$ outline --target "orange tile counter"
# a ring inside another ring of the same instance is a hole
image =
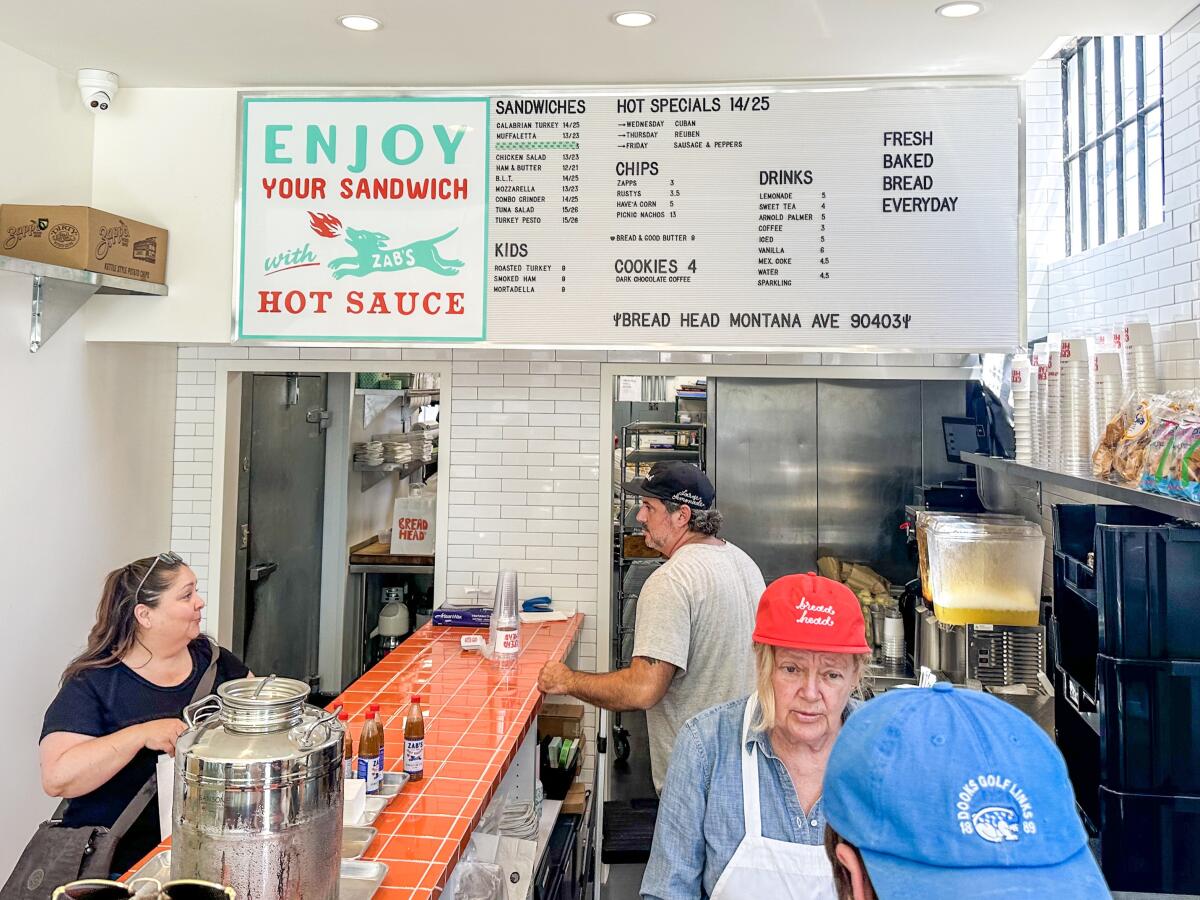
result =
[[[527,733],[533,728],[544,698],[537,688],[537,676],[544,662],[566,658],[584,618],[578,614],[566,622],[521,625],[521,650],[517,663],[502,672],[497,663],[460,649],[459,637],[479,630],[425,626],[350,686],[328,708],[343,704],[350,717],[350,730],[356,744],[369,706],[378,702],[386,736],[386,770],[403,771],[403,722],[412,693],[420,694],[425,717],[426,746],[424,780],[408,784],[374,823],[379,832],[363,858],[387,863],[390,871],[375,897],[387,900],[437,898]]]

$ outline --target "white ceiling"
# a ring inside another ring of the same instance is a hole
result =
[[[933,14],[941,0],[511,0],[179,0],[49,0],[22,3],[7,1],[0,13],[0,40],[67,72],[89,66],[118,72],[123,86],[418,86],[661,83],[910,75],[1021,74],[1058,35],[1162,33],[1192,8],[1193,0],[986,0],[983,15],[953,21]],[[613,11],[646,8],[658,16],[656,24],[642,29],[619,28],[608,22]],[[351,33],[336,24],[335,17],[347,13],[364,13],[382,20],[384,28],[369,34]]]

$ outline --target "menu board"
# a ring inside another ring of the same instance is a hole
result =
[[[239,246],[235,302],[235,339],[292,342],[480,341],[486,337],[487,197],[487,98],[247,96],[240,97]]]
[[[1007,350],[1019,342],[1020,295],[1018,174],[1019,96],[1015,86],[835,87],[534,92],[482,98],[486,120],[465,121],[478,106],[453,107],[453,98],[429,97],[444,128],[461,128],[461,154],[484,153],[486,192],[473,185],[472,199],[486,204],[480,265],[484,268],[485,329],[461,329],[456,337],[506,345],[653,346],[680,348],[805,348],[949,351]],[[423,340],[432,332],[416,314],[404,320],[382,315],[368,322],[362,340]],[[405,232],[434,235],[448,221],[417,225],[437,207],[399,198],[370,208],[404,223]],[[473,213],[450,202],[438,211],[469,220]],[[459,257],[467,269],[474,248],[459,240]],[[386,114],[373,131],[388,129]]]

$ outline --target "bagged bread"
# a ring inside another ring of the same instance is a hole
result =
[[[1169,480],[1167,487],[1172,495],[1195,502],[1200,500],[1200,420],[1189,418],[1180,424],[1176,431],[1168,462]]]
[[[1162,418],[1150,429],[1150,437],[1145,446],[1141,461],[1141,470],[1137,486],[1144,491],[1153,492],[1171,496],[1180,496],[1178,492],[1179,487],[1178,466],[1180,458],[1175,455],[1175,465],[1172,464],[1172,451],[1175,446],[1180,423],[1172,419]]]

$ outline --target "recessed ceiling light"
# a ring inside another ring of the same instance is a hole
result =
[[[635,28],[649,25],[653,23],[655,19],[654,15],[643,11],[626,11],[617,13],[612,16],[614,23],[622,26]]]
[[[339,17],[338,22],[344,27],[351,30],[365,32],[377,30],[381,27],[381,23],[377,19],[363,15],[353,14]]]
[[[953,2],[942,5],[936,9],[937,14],[949,18],[963,18],[975,15],[982,11],[983,7],[981,3],[970,0],[966,0],[966,2]]]

